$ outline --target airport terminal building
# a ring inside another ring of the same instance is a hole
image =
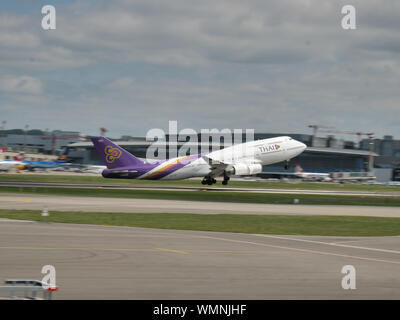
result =
[[[349,148],[355,146],[348,142],[337,140],[331,137],[325,139],[320,137],[316,144],[315,139],[310,135],[305,134],[269,133],[254,133],[254,139],[257,140],[280,136],[289,136],[304,143],[309,147],[299,156],[291,160],[290,167],[288,172],[293,172],[295,163],[301,165],[305,171],[316,172],[363,172],[368,171],[368,162],[370,156],[375,157],[378,155],[369,151]],[[168,135],[165,141],[156,142],[152,141],[147,141],[145,137],[123,137],[123,140],[112,140],[119,145],[134,155],[140,158],[146,158],[146,154],[150,146],[157,149],[156,155],[162,154],[165,158],[169,158],[170,148],[173,150],[179,150],[182,146],[186,147],[188,153],[200,153],[206,147],[210,151],[221,149],[223,148],[223,141],[211,138],[209,139],[203,137],[199,134],[196,141],[212,141],[206,143],[202,142],[196,143],[191,143],[186,141],[174,142],[169,141]],[[103,165],[102,161],[99,157],[91,142],[78,142],[68,145],[68,154],[70,159],[74,162],[84,164],[90,164]],[[268,173],[280,172],[284,171],[284,163],[279,163],[264,167],[261,176],[268,177]],[[245,135],[242,140],[245,141]],[[315,146],[311,146],[313,142]]]
[[[31,130],[15,129],[9,130],[0,130],[0,147],[5,147],[10,152],[40,153],[45,154],[55,154],[72,143],[82,139],[79,132],[73,131],[54,130],[52,131],[44,131],[36,129]]]

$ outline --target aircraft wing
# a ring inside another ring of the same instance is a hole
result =
[[[223,173],[226,169],[230,167],[233,164],[222,162],[218,160],[213,159],[207,156],[203,156],[202,158],[211,166],[211,170],[208,176],[212,177],[216,177]]]
[[[252,157],[250,158],[240,158],[240,160],[236,161],[222,161],[214,159],[208,156],[202,156],[203,159],[208,163],[213,166],[214,165],[218,165],[231,166],[236,164],[241,163],[248,165],[252,164],[261,163],[261,161]]]

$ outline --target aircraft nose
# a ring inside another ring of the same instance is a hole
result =
[[[300,153],[304,151],[307,147],[304,143],[301,142],[296,140],[296,145],[298,146]]]

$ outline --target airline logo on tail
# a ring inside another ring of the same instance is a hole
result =
[[[105,147],[106,161],[106,162],[111,164],[112,163],[122,155],[122,154],[121,150],[117,148],[112,148],[114,147],[110,146],[111,145]]]
[[[305,173],[302,167],[298,164],[296,164],[295,167],[295,172],[298,173]]]

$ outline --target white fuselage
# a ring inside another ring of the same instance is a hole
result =
[[[24,164],[20,161],[8,160],[3,160],[5,161],[0,161],[0,170],[3,171],[7,171],[18,168],[18,166],[20,166]]]
[[[329,174],[327,173],[317,173],[301,172],[297,172],[299,173],[295,173],[295,175],[303,179],[308,180],[306,179],[315,180],[321,180],[330,181],[331,179]]]
[[[106,170],[106,166],[96,165],[90,165],[83,169],[83,172],[90,173],[92,173],[101,174],[101,173],[105,168]]]
[[[235,163],[259,163],[262,165],[268,165],[292,159],[304,151],[306,147],[306,145],[289,137],[284,136],[273,138],[253,141],[241,144],[238,144],[221,150],[215,151],[206,156],[208,157],[221,162],[234,164]]]
[[[273,138],[253,141],[235,145],[200,156],[193,161],[163,177],[160,179],[167,180],[173,180],[184,179],[194,177],[203,177],[211,173],[212,165],[209,161],[227,166],[225,167],[246,166],[262,166],[289,160],[295,157],[301,153],[306,149],[306,145],[287,136]],[[178,162],[185,161],[186,157],[177,157],[164,162],[155,168],[139,177],[139,179],[148,179],[153,173],[165,170]]]

